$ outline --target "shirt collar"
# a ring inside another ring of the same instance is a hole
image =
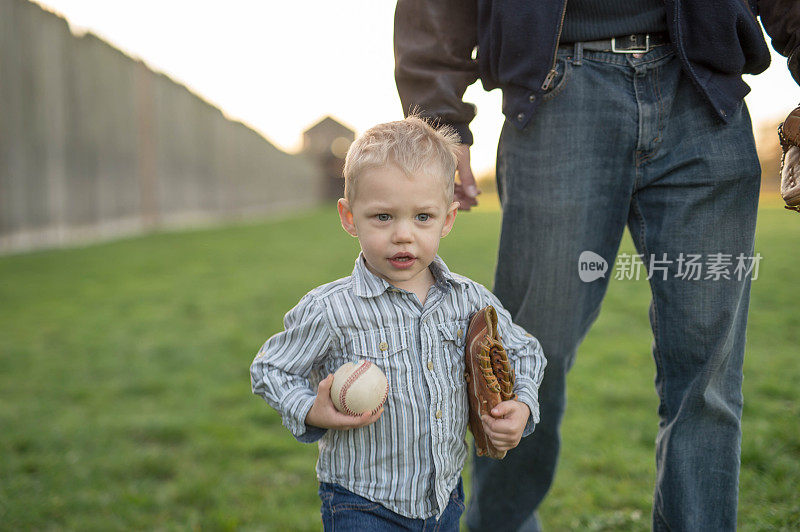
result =
[[[366,266],[363,252],[360,252],[355,262],[355,266],[352,274],[352,278],[354,283],[354,290],[356,295],[364,298],[376,297],[392,287],[390,283],[384,279],[373,274]],[[441,258],[437,254],[429,267],[435,279],[435,284],[444,290],[449,290],[451,285],[458,284],[464,284],[464,281],[453,274]]]

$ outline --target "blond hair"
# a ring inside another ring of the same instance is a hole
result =
[[[351,144],[347,154],[343,172],[345,180],[345,197],[351,204],[354,200],[359,176],[367,169],[394,164],[409,177],[423,175],[440,179],[445,192],[445,198],[449,204],[452,200],[458,147],[460,139],[457,133],[450,126],[433,127],[429,122],[417,115],[412,115],[403,120],[379,124],[369,129]]]

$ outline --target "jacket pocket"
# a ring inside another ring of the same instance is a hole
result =
[[[571,67],[571,62],[565,58],[559,57],[556,62],[556,76],[552,81],[547,91],[544,92],[542,99],[546,101],[554,97],[564,89],[568,80]]]

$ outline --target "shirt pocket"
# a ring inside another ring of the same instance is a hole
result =
[[[383,328],[351,333],[346,348],[346,356],[349,361],[368,360],[380,368],[387,377],[390,390],[404,390],[409,388],[409,376],[410,365],[408,360],[410,349],[408,330],[404,328]]]
[[[465,352],[466,334],[468,326],[468,320],[459,320],[455,321],[437,324],[441,342],[442,356],[445,364],[449,368],[451,385],[456,389],[464,388],[466,384],[464,373],[465,373]]]

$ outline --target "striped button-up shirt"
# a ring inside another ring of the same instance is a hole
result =
[[[529,406],[531,414],[523,435],[529,435],[539,419],[538,390],[546,363],[538,340],[513,323],[508,313],[490,291],[474,281],[450,272],[438,255],[430,267],[435,280],[423,306],[414,293],[396,288],[367,269],[361,253],[351,276],[312,289],[284,318],[285,330],[265,341],[251,366],[251,389],[281,414],[283,423],[300,442],[318,442],[319,456],[316,468],[319,481],[334,483],[409,518],[425,518],[441,515],[460,476],[469,449],[465,440],[468,417],[468,404],[465,379],[464,344],[470,315],[489,303],[497,309],[500,332],[516,376],[515,391],[519,400]],[[376,364],[389,378],[389,392],[381,418],[371,425],[351,430],[327,430],[306,425],[305,418],[312,405],[319,381],[346,362],[354,362],[364,358]]]

